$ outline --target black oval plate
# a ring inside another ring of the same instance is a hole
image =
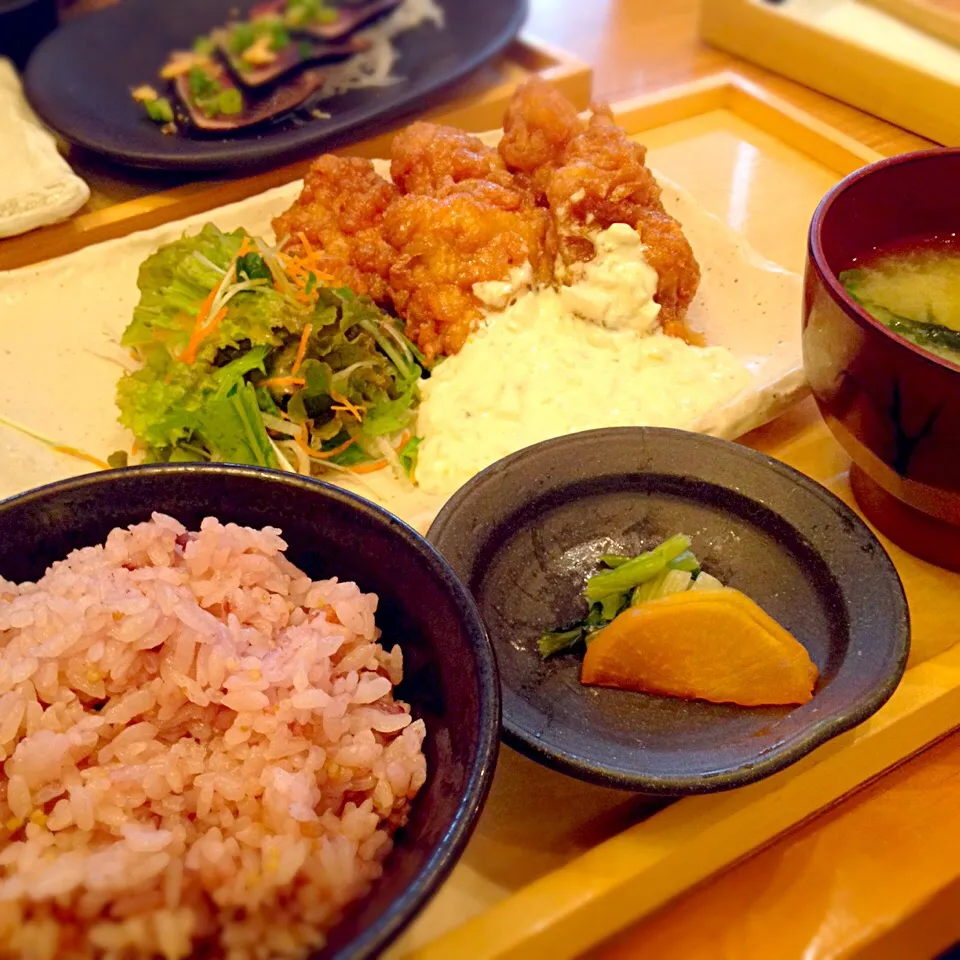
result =
[[[38,115],[66,140],[121,163],[149,169],[205,172],[250,171],[334,148],[408,112],[420,111],[442,90],[502,51],[518,32],[527,15],[527,0],[437,0],[447,16],[443,31],[428,23],[398,36],[394,42],[399,55],[393,72],[404,79],[391,86],[352,91],[321,104],[333,116],[327,120],[287,118],[227,137],[164,135],[131,98],[130,89],[144,83],[157,83],[157,73],[172,49],[188,49],[196,36],[227,21],[231,10],[248,10],[254,0],[122,0],[116,6],[67,22],[38,47],[25,70],[25,92]]]
[[[908,610],[899,576],[879,541],[849,508],[817,483],[774,459],[737,444],[682,431],[648,428],[619,428],[584,432],[539,444],[498,462],[465,485],[444,507],[427,535],[474,594],[496,650],[502,684],[504,736],[507,742],[539,761],[584,780],[664,795],[704,793],[752,783],[790,764],[830,738],[860,723],[888,700],[904,672],[909,646]],[[798,707],[745,708],[584,686],[579,683],[580,657],[566,656],[543,662],[535,648],[540,632],[583,615],[582,582],[599,567],[594,558],[605,552],[635,554],[677,532],[689,533],[704,569],[753,598],[805,645],[822,674],[811,703]]]

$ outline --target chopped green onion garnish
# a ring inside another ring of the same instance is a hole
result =
[[[166,123],[173,122],[174,115],[171,103],[169,99],[163,97],[150,101],[144,101],[144,107],[151,120],[158,123]]]
[[[236,24],[231,30],[227,42],[230,51],[235,54],[241,54],[255,42],[257,35],[253,25],[245,22]]]
[[[338,16],[338,11],[323,0],[287,0],[285,15],[286,22],[293,26],[304,26],[310,24],[322,24],[335,22]]]
[[[219,94],[217,101],[218,111],[220,114],[229,115],[239,114],[243,109],[243,97],[238,89],[233,88],[225,90]]]
[[[190,69],[188,76],[188,83],[190,94],[197,100],[206,99],[217,95],[222,90],[221,85],[200,67],[195,66]]]
[[[291,38],[289,33],[281,21],[278,20],[270,22],[269,27],[271,39],[270,46],[274,52],[281,50],[290,44]]]

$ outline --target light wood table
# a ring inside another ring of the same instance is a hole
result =
[[[599,99],[618,100],[733,68],[746,77],[761,81],[768,89],[875,150],[889,155],[930,146],[930,142],[881,120],[703,44],[697,36],[697,0],[531,0],[531,15],[527,25],[528,32],[564,49],[593,66],[595,96]]]
[[[829,960],[848,957],[908,960],[932,957],[960,938],[960,916],[955,909],[960,889],[960,736],[955,734],[740,865],[680,899],[591,954],[592,960],[630,960],[639,956],[670,960]],[[595,66],[595,98],[614,100],[732,68],[881,153],[892,154],[931,146],[927,140],[702,44],[698,37],[696,0],[597,0],[585,5],[565,0],[533,0],[529,30]],[[800,448],[823,429],[811,407],[805,404],[797,413],[746,440],[761,449]]]

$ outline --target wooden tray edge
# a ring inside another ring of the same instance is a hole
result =
[[[960,86],[888,58],[867,47],[788,18],[774,8],[748,0],[703,0],[700,13],[700,35],[706,42],[925,137],[943,144],[960,145]]]
[[[613,105],[619,119],[630,129],[643,130],[688,118],[714,110],[727,109],[774,136],[789,146],[843,175],[883,158],[882,154],[787,102],[762,86],[734,71],[723,71],[698,80],[651,94],[620,101]]]
[[[527,886],[469,922],[406,956],[403,960],[450,960],[468,955],[476,960],[519,960],[532,957],[574,958],[722,869],[727,868],[957,729],[960,704],[960,649],[953,649],[910,670],[889,703],[861,726],[829,742],[791,768],[761,782],[733,792],[682,800]]]
[[[128,201],[74,217],[65,222],[0,241],[0,271],[36,264],[100,242],[116,238],[244,199],[301,178],[309,165],[308,160],[253,176],[219,183],[199,182]],[[589,105],[593,78],[592,68],[576,58],[527,34],[523,34],[509,46],[504,57],[532,74],[536,73],[556,86],[581,109]],[[479,132],[501,125],[503,111],[516,86],[512,80],[506,80],[492,88],[440,106],[425,114],[423,118]],[[335,152],[351,156],[378,157],[386,155],[394,131],[388,131]]]

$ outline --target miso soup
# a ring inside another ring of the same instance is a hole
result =
[[[954,234],[872,251],[858,260],[855,267],[840,273],[839,278],[849,295],[868,313],[893,331],[933,354],[960,364],[960,239]]]

